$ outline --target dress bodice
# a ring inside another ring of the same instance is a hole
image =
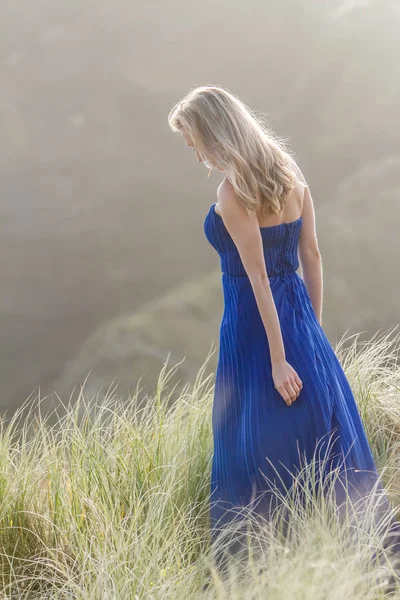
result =
[[[270,226],[260,227],[267,273],[269,277],[280,276],[296,272],[299,267],[298,254],[298,244],[302,221],[302,216],[295,221]],[[204,220],[204,231],[206,238],[219,254],[222,273],[231,276],[243,277],[247,275],[235,243],[224,225],[222,217],[215,212],[215,202],[210,208]]]

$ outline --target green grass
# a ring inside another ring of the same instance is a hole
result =
[[[281,500],[290,515],[289,537],[280,534],[281,513],[277,513],[276,522],[262,527],[248,515],[247,562],[230,559],[224,574],[216,568],[208,530],[208,499],[212,454],[211,413],[214,375],[205,376],[208,356],[193,385],[186,385],[177,402],[168,408],[173,391],[168,383],[176,367],[161,369],[156,396],[149,398],[146,409],[135,410],[135,397],[124,400],[109,395],[103,400],[85,398],[84,388],[75,406],[67,404],[65,414],[51,427],[38,410],[20,424],[19,417],[24,406],[10,419],[1,418],[0,459],[0,598],[75,599],[243,598],[276,600],[297,599],[366,599],[385,598],[380,582],[391,567],[374,566],[369,559],[372,548],[379,548],[381,532],[370,526],[373,508],[356,515],[358,536],[354,537],[351,520],[339,521],[327,489],[325,494],[310,493],[303,508],[296,495],[306,481],[314,482],[314,465],[306,465],[290,494]],[[397,358],[399,336],[390,341],[388,334],[367,343],[336,349],[357,399],[373,452],[394,508],[400,506],[400,369]],[[210,585],[204,592],[201,587],[208,580]]]

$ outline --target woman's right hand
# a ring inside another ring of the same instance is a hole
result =
[[[285,360],[272,366],[272,376],[275,388],[280,394],[289,407],[298,397],[303,386],[302,382],[294,368]]]

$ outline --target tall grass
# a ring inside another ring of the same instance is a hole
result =
[[[32,403],[30,417],[19,423],[24,406],[9,419],[1,418],[0,461],[0,598],[45,599],[77,599],[242,598],[278,600],[294,599],[368,599],[384,597],[384,578],[394,568],[371,563],[371,548],[379,548],[382,531],[369,526],[373,507],[357,515],[356,537],[349,521],[338,521],[328,495],[310,492],[305,503],[298,502],[297,491],[312,474],[312,465],[306,466],[302,476],[282,504],[290,518],[289,532],[281,535],[282,511],[273,522],[247,521],[246,560],[230,557],[223,572],[218,568],[208,529],[209,485],[212,456],[211,410],[213,398],[213,375],[205,375],[210,353],[192,385],[187,384],[171,409],[169,382],[177,367],[161,369],[156,395],[148,399],[147,407],[137,411],[135,397],[120,400],[111,389],[104,400],[85,398],[84,386],[75,405],[68,404],[54,427]],[[365,344],[352,343],[346,350],[339,344],[337,351],[359,403],[372,449],[394,508],[400,503],[400,369],[397,358],[399,336],[390,341],[388,333]]]

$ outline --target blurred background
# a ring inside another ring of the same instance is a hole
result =
[[[193,87],[210,83],[228,88],[252,108],[265,114],[273,130],[285,137],[310,186],[315,205],[317,233],[324,266],[323,326],[333,346],[346,331],[369,339],[377,330],[399,324],[399,294],[400,96],[400,4],[396,1],[263,0],[210,2],[101,0],[3,0],[0,9],[0,184],[1,188],[0,411],[9,415],[32,394],[44,395],[43,407],[57,396],[65,401],[83,381],[92,394],[116,381],[121,397],[139,388],[151,391],[167,356],[170,367],[181,361],[177,375],[183,382],[194,378],[212,346],[216,349],[223,306],[218,255],[205,239],[202,225],[223,175],[215,170],[207,180],[207,171],[166,123],[170,107]],[[212,372],[218,358],[215,352],[209,365]]]

